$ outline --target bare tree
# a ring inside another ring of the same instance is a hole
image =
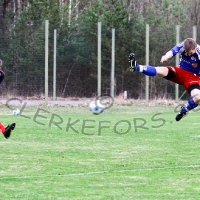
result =
[[[68,25],[70,26],[71,25],[72,11],[72,0],[69,0],[69,20]]]
[[[0,14],[1,12],[0,19],[0,30],[3,30],[3,1],[0,5]]]
[[[188,21],[187,25],[192,25],[197,27],[197,42],[200,42],[200,36],[199,38],[200,30],[200,11],[199,13],[200,7],[200,1],[198,0],[194,0],[190,2],[185,1],[188,3],[186,5],[188,9],[187,10],[188,13],[187,14],[188,18],[187,16],[187,23]],[[187,30],[190,32],[192,32],[191,30],[191,26],[190,28],[189,26]],[[189,32],[188,34],[190,34]]]

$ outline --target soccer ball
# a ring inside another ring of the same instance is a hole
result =
[[[105,108],[105,104],[104,106],[99,100],[94,100],[96,101],[91,101],[89,105],[89,108],[90,112],[91,112],[96,115],[97,115],[103,112]]]
[[[15,109],[14,111],[13,109],[13,115],[15,115],[16,116],[20,114],[20,110],[19,109]]]

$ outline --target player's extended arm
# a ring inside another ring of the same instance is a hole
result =
[[[168,61],[168,58],[169,60],[172,56],[173,58],[173,52],[171,50],[169,51],[164,55],[162,57],[160,62],[162,63]]]

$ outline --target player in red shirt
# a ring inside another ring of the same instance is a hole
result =
[[[176,117],[176,121],[178,121],[184,116],[191,110],[198,106],[200,101],[200,45],[196,43],[194,39],[188,38],[182,42],[175,46],[164,55],[163,55],[161,59],[161,63],[166,62],[172,57],[179,53],[180,55],[180,62],[178,67],[176,66],[156,67],[145,65],[139,65],[136,61],[134,53],[130,53],[129,57],[129,61],[131,64],[130,71],[137,71],[149,76],[161,75],[164,78],[173,82],[184,86],[186,90],[191,96],[186,104],[181,106],[181,110]]]
[[[9,125],[6,127],[4,126],[2,122],[0,122],[0,130],[3,134],[6,139],[8,139],[10,136],[13,129],[14,131],[15,127],[15,123],[13,123]],[[3,65],[2,60],[0,60],[0,85],[3,80],[5,75],[1,68],[2,68],[2,63]]]

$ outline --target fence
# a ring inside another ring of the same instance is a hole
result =
[[[131,50],[136,52],[138,62],[142,64],[160,65],[159,60],[162,55],[178,42],[186,37],[191,37],[196,38],[196,27],[193,27],[193,36],[180,34],[180,25],[170,29],[155,30],[151,25],[144,24],[143,29],[137,31],[134,27],[130,28],[124,27],[124,31],[108,27],[101,23],[85,25],[84,27],[79,27],[61,26],[54,22],[42,21],[35,21],[31,23],[24,22],[17,25],[9,34],[1,33],[1,44],[2,50],[0,53],[1,58],[4,62],[3,68],[6,74],[6,78],[1,87],[5,88],[2,92],[2,96],[9,94],[13,96],[26,96],[39,98],[44,97],[47,101],[50,96],[54,99],[57,97],[89,97],[101,95],[108,95],[115,96],[127,91],[128,93],[128,98],[137,98],[149,100],[155,98],[171,98],[176,100],[181,96],[188,98],[184,93],[184,88],[178,86],[159,77],[147,77],[142,74],[137,73],[130,73],[127,69],[129,68],[128,57]],[[178,57],[169,61],[168,65],[177,65],[178,61]],[[161,42],[167,32],[170,37],[167,41]]]

